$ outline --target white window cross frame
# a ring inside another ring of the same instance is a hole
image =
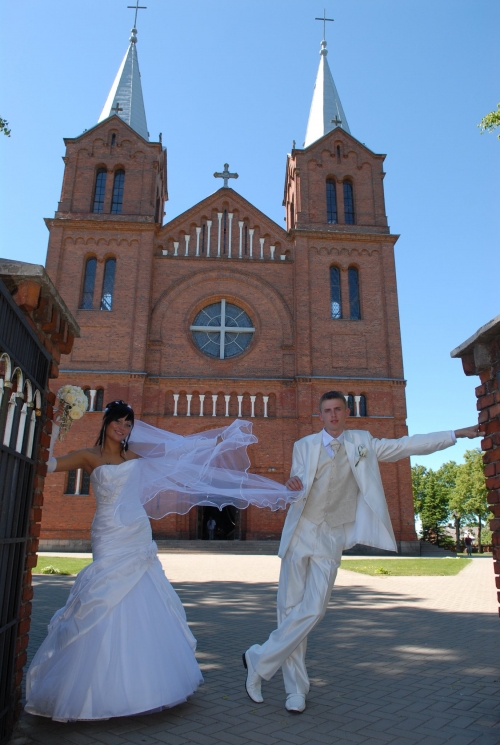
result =
[[[189,327],[191,331],[203,332],[207,333],[220,332],[220,337],[219,358],[224,360],[225,338],[226,333],[255,333],[255,327],[226,326],[226,299],[221,299],[221,322],[220,326],[197,326],[193,325]]]

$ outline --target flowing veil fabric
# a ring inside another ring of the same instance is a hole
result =
[[[235,420],[229,426],[187,436],[183,436],[153,427],[141,421],[136,421],[129,442],[130,449],[141,457],[125,485],[115,515],[117,523],[128,524],[140,516],[143,507],[150,518],[159,519],[171,513],[185,514],[195,505],[215,506],[221,509],[228,504],[244,510],[249,504],[274,510],[282,509],[302,496],[302,492],[293,492],[280,484],[257,474],[249,473],[250,462],[247,452],[248,445],[256,443],[257,439],[252,433],[252,423],[242,420]]]

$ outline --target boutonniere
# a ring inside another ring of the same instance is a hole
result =
[[[362,458],[366,457],[367,453],[368,452],[366,447],[362,446],[358,446],[358,457],[359,455],[357,462],[356,461],[355,466],[356,468]]]

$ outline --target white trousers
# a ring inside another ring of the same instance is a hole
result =
[[[308,634],[319,622],[325,614],[340,562],[345,542],[344,525],[332,529],[325,523],[317,525],[301,517],[289,547],[281,565],[277,601],[278,626],[263,645],[253,645],[247,653],[257,673],[267,681],[282,667],[286,693],[307,695],[310,686],[305,661]]]

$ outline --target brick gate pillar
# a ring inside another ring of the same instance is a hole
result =
[[[481,446],[484,452],[483,459],[490,509],[494,516],[490,523],[493,547],[493,566],[497,590],[497,596],[500,604],[500,315],[481,328],[473,335],[450,353],[452,358],[461,358],[464,372],[468,376],[479,375],[482,384],[476,388],[477,404],[479,415],[478,420],[484,433]]]

